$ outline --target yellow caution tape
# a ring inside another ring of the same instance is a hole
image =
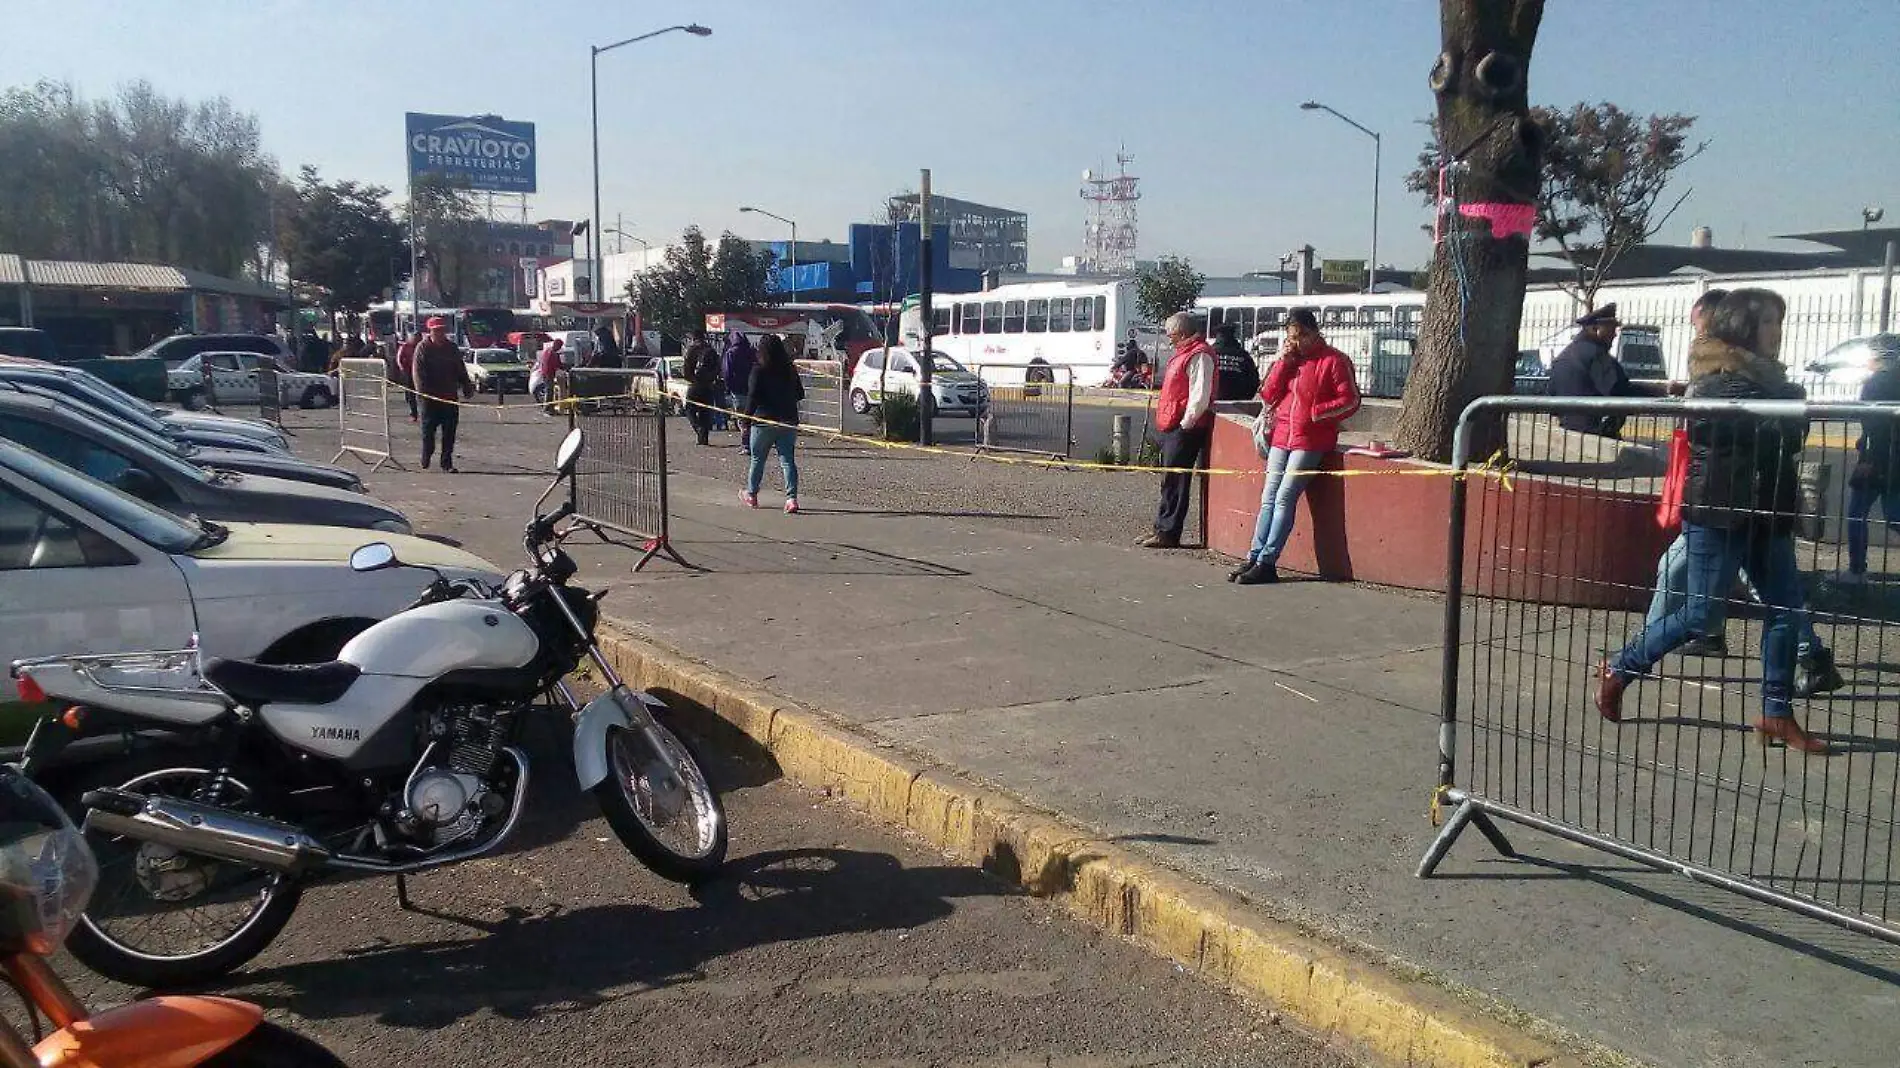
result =
[[[1135,474],[1195,474],[1211,476],[1254,476],[1262,473],[1257,469],[1192,468],[1106,463],[1068,459],[1004,455],[889,440],[806,425],[785,423],[690,399],[684,404],[754,424],[792,430],[798,434],[869,447],[950,456],[968,460],[980,459],[995,464],[1064,470]],[[1505,490],[1513,491],[1516,463],[1503,457],[1501,450],[1477,465],[1461,470],[1422,467],[1369,470],[1324,469],[1299,473],[1304,477],[1400,476],[1470,478],[1496,478]],[[634,392],[562,398],[546,402],[527,400],[516,408],[539,407],[568,410],[582,403],[622,399],[648,399]],[[501,406],[430,398],[392,379],[363,375],[435,403],[446,403],[460,407],[501,410]]]

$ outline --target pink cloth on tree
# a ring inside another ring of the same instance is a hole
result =
[[[1519,234],[1529,237],[1533,231],[1536,218],[1535,206],[1527,204],[1487,203],[1459,204],[1459,212],[1461,216],[1486,219],[1490,224],[1493,238],[1500,240]]]

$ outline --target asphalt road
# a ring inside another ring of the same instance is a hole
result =
[[[535,796],[513,843],[498,855],[411,879],[414,912],[399,911],[389,877],[326,883],[309,892],[284,935],[251,966],[209,991],[252,1000],[357,1065],[652,1065],[656,1068],[942,1066],[1264,1066],[1339,1068],[1344,1058],[1160,960],[1089,929],[973,869],[952,866],[868,823],[834,800],[773,780],[769,768],[729,759],[714,766],[733,828],[731,858],[725,876],[692,892],[649,875],[623,850],[595,809],[575,789],[553,724],[533,744]],[[135,994],[80,972],[75,982],[93,1004],[116,1003]]]
[[[769,764],[747,753],[717,757],[712,776],[726,797],[732,838],[726,874],[691,892],[650,875],[625,851],[573,783],[561,726],[546,722],[529,741],[535,795],[513,841],[499,854],[411,879],[415,913],[398,910],[391,878],[343,879],[314,886],[284,934],[252,964],[209,991],[253,1000],[358,1065],[644,1064],[658,1066],[804,1068],[1194,1065],[1336,1068],[1349,1062],[1336,1051],[1155,958],[973,869],[955,866],[825,798],[776,779]],[[370,491],[407,511],[427,533],[436,516],[494,533],[467,541],[505,566],[530,502],[543,485],[561,424],[520,410],[464,413],[458,476],[414,467],[415,427],[396,419],[397,455],[409,471],[386,469],[370,477]],[[334,413],[286,413],[300,455],[328,460],[336,445]],[[138,993],[97,979],[67,960],[61,967],[91,1004],[115,1004]],[[729,471],[738,458],[731,446],[680,452]],[[933,464],[958,476],[968,463]]]

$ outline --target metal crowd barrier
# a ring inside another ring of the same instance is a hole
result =
[[[1072,367],[1041,365],[1027,367],[1020,365],[979,365],[971,369],[987,386],[987,404],[979,408],[973,421],[972,442],[979,451],[1021,452],[1066,459],[1072,457],[1074,442],[1074,372]],[[974,393],[965,399],[977,404]]]
[[[847,381],[842,363],[835,361],[799,360],[795,362],[805,394],[800,413],[800,421],[804,425],[842,433],[845,429],[844,419],[847,408]]]
[[[282,422],[282,387],[276,367],[264,365],[261,361],[255,373],[258,396],[258,418],[266,422],[281,426]]]
[[[338,380],[339,450],[332,462],[350,454],[371,463],[371,474],[386,463],[400,470],[403,466],[393,458],[391,447],[390,409],[391,389],[387,376],[387,364],[379,358],[357,358],[338,361]]]
[[[670,541],[665,394],[657,375],[651,370],[579,368],[562,371],[557,390],[568,402],[570,425],[585,430],[587,444],[570,484],[570,502],[579,521],[593,528],[605,541],[614,541],[607,534],[616,533],[640,541],[643,554],[633,570],[643,569],[655,556],[663,554],[681,566],[690,566]]]
[[[1451,481],[1438,795],[1452,811],[1417,871],[1429,878],[1465,827],[1475,823],[1498,850],[1513,855],[1499,821],[1519,824],[1888,941],[1900,943],[1900,869],[1895,832],[1900,765],[1900,521],[1865,522],[1879,489],[1856,446],[1866,427],[1882,424],[1900,436],[1900,405],[1486,397],[1460,417],[1454,466],[1482,464],[1501,424],[1515,468],[1509,483],[1490,477]],[[1630,681],[1617,722],[1598,714],[1599,665],[1644,632],[1646,615],[1671,613],[1689,596],[1683,572],[1659,568],[1677,535],[1658,515],[1672,436],[1680,425],[1723,445],[1798,450],[1793,467],[1736,476],[1749,507],[1696,515],[1702,529],[1738,529],[1749,556],[1732,588],[1716,592],[1727,620],[1706,628],[1727,650],[1678,648]],[[1832,751],[1807,755],[1757,729],[1767,696],[1789,686],[1793,719]],[[1620,440],[1565,427],[1565,420],[1618,419]],[[1900,454],[1880,459],[1900,490]],[[1848,542],[1866,536],[1864,564]]]

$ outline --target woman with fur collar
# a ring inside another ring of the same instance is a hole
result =
[[[1794,718],[1791,703],[1798,642],[1805,610],[1793,537],[1800,499],[1794,460],[1806,441],[1806,419],[1737,415],[1689,420],[1690,463],[1683,493],[1682,527],[1689,551],[1688,597],[1676,611],[1643,629],[1625,648],[1599,665],[1598,710],[1608,721],[1621,721],[1623,691],[1669,653],[1708,631],[1715,603],[1734,587],[1739,571],[1746,566],[1768,613],[1761,641],[1763,712],[1755,725],[1763,745],[1774,739],[1805,753],[1826,753],[1827,744],[1807,734]],[[1779,359],[1785,304],[1775,292],[1742,288],[1723,298],[1710,315],[1708,333],[1694,342],[1690,355],[1690,397],[1723,400],[1800,400],[1806,394],[1788,380]]]

